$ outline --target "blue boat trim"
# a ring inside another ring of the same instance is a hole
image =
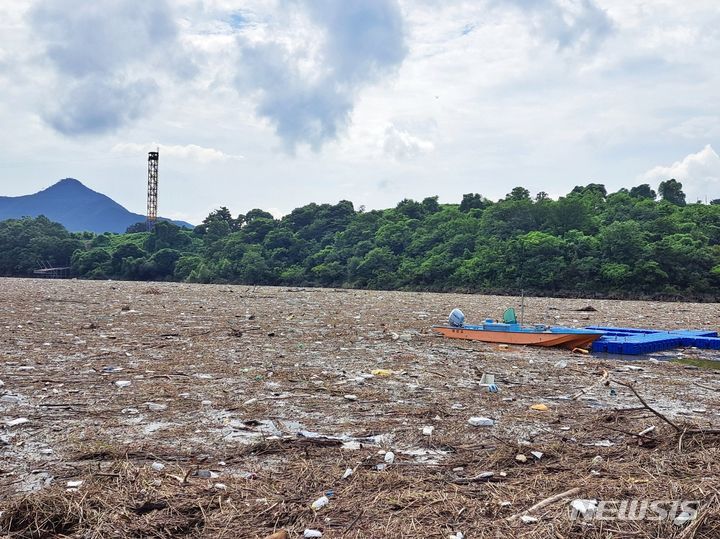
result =
[[[540,324],[536,325],[522,325],[518,323],[514,324],[500,323],[493,322],[476,325],[464,324],[461,329],[484,331],[495,331],[521,333],[552,333],[575,334],[592,335],[597,334],[604,335],[606,332],[590,328],[576,328],[556,326],[548,326]]]

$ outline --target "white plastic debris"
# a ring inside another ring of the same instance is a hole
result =
[[[422,434],[425,436],[430,436],[432,435],[434,430],[434,426],[424,426],[422,430]]]
[[[673,521],[673,523],[677,526],[681,526],[689,521],[693,519],[693,515],[687,512],[681,512]]]
[[[481,385],[491,385],[495,384],[495,375],[493,374],[487,373],[483,373],[481,377],[481,379],[479,383]]]
[[[391,451],[389,451],[385,454],[384,459],[387,464],[393,464],[393,463],[395,459],[395,454]]]
[[[151,464],[151,468],[156,471],[162,471],[165,467],[165,465],[159,462],[154,462]]]
[[[344,479],[342,480],[349,478],[353,473],[353,469],[351,468],[347,468],[344,473],[341,479]]]
[[[205,478],[212,479],[219,477],[219,474],[210,470],[198,470],[197,472],[197,476],[201,478]]]
[[[576,499],[571,502],[572,509],[583,515],[587,513],[592,514],[597,510],[598,502],[596,499],[587,500],[583,499]]]
[[[0,381],[0,388],[4,387],[5,385],[3,381],[1,379]]]
[[[361,449],[362,444],[359,442],[352,440],[350,441],[343,442],[343,443],[341,447],[345,450],[357,450]]]
[[[21,425],[29,422],[29,419],[25,418],[17,418],[17,419],[6,421],[5,423],[7,427],[13,427]]]
[[[227,490],[227,486],[223,483],[215,483],[213,486],[214,489],[219,490]]]
[[[115,386],[122,388],[127,387],[131,385],[131,381],[124,380],[120,380],[115,382]]]
[[[76,489],[82,485],[83,481],[81,480],[77,480],[75,481],[68,481],[67,484],[67,488],[74,489]]]
[[[157,412],[158,411],[163,411],[167,409],[167,405],[151,402],[147,402],[146,405],[149,410]]]
[[[458,531],[454,534],[449,535],[448,538],[449,539],[464,539],[464,535],[463,533]]]
[[[612,441],[605,439],[606,440],[601,440],[596,442],[592,445],[599,447],[610,447],[614,445],[616,445]]]
[[[544,453],[539,451],[532,451],[530,452],[532,456],[539,460],[543,457]]]
[[[3,395],[0,399],[1,402],[6,402],[15,404],[21,401],[21,397],[16,395]]]
[[[329,504],[329,498],[326,496],[322,496],[316,500],[311,504],[311,508],[316,511]]]
[[[351,401],[357,401],[358,399],[357,395],[351,394],[346,394],[348,395],[344,395],[344,399]]]
[[[304,538],[308,539],[313,538],[321,538],[323,534],[322,533],[321,531],[312,529],[305,529],[303,534]]]
[[[523,454],[518,454],[515,456],[515,460],[518,462],[523,463],[527,462],[527,457]]]
[[[563,360],[560,360],[554,364],[554,367],[559,369],[563,369],[567,367],[567,362]]]
[[[471,417],[468,421],[469,424],[476,427],[487,427],[494,426],[494,420],[484,417]]]
[[[597,455],[592,459],[591,463],[596,466],[602,463],[603,459],[603,457],[599,455]]]
[[[255,398],[251,398],[244,402],[243,405],[247,406],[255,403],[259,399]]]
[[[521,521],[526,524],[530,524],[538,522],[538,519],[529,515],[524,515],[520,517]]]

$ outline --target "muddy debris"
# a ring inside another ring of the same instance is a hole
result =
[[[309,530],[327,538],[563,537],[567,538],[636,537],[720,537],[720,351],[685,349],[627,360],[620,357],[442,339],[429,330],[459,306],[471,323],[500,316],[507,307],[519,308],[520,298],[474,295],[152,283],[14,279],[0,279],[0,524],[0,535],[14,537],[177,537],[298,539]],[[572,325],[576,311],[587,313],[582,325],[720,329],[719,305],[595,300],[590,311],[587,299],[525,298],[525,322]],[[624,501],[678,500],[677,508],[663,519],[593,520],[593,513]],[[329,502],[315,511],[311,503],[324,497]]]

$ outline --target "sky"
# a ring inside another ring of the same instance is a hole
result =
[[[235,215],[259,207],[279,216],[309,202],[334,203],[344,199],[369,209],[392,207],[402,199],[438,196],[441,203],[458,203],[464,193],[476,192],[497,201],[518,184],[557,197],[590,182],[606,184],[608,191],[675,178],[683,183],[689,201],[720,198],[720,16],[715,0],[299,0],[0,0],[0,195],[15,196],[38,191],[63,178],[73,177],[138,213],[145,213],[148,151],[160,148],[159,215],[199,223],[211,210],[227,205]]]

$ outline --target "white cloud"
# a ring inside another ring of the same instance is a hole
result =
[[[196,67],[179,40],[179,28],[170,5],[164,0],[145,2],[141,0],[95,0],[91,3],[80,0],[37,0],[29,12],[28,21],[35,41],[42,45],[45,65],[51,66],[56,78],[51,106],[43,115],[46,122],[59,133],[71,136],[111,133],[132,123],[152,111],[151,100],[159,94],[158,78],[169,76],[184,81],[195,75]]]
[[[266,211],[272,215],[275,219],[280,219],[289,212],[285,212],[278,208],[272,207],[266,209]]]
[[[407,54],[403,17],[397,0],[297,0],[284,3],[284,8],[270,24],[237,34],[240,57],[237,68],[236,86],[241,94],[252,92],[257,103],[256,113],[271,123],[289,153],[294,153],[298,145],[306,144],[317,151],[326,143],[337,139],[348,127],[358,94],[362,89],[396,71]]]
[[[400,129],[394,125],[390,125],[385,129],[383,147],[385,154],[401,160],[414,157],[420,154],[433,151],[435,146],[432,141],[425,140],[405,130]]]
[[[458,202],[464,192],[478,192],[496,200],[516,185],[554,194],[565,194],[575,185],[596,181],[618,190],[660,164],[670,170],[673,161],[708,144],[720,151],[720,68],[720,16],[716,0],[445,0],[161,0],[152,3],[139,0],[30,0],[0,3],[0,96],[0,195],[38,191],[60,178],[73,176],[138,212],[145,211],[146,152],[156,148],[149,141],[162,141],[164,183],[160,201],[162,214],[204,217],[218,202],[236,213],[273,206],[287,212],[302,204],[347,199],[371,209],[394,206],[400,199],[439,195],[442,202]],[[689,178],[677,171],[689,197],[719,197],[713,174],[688,164]],[[238,49],[257,53],[257,64],[245,64]],[[293,157],[282,144],[298,147]]]
[[[673,178],[682,183],[688,202],[694,202],[700,200],[720,198],[720,157],[708,143],[700,152],[690,154],[669,166],[656,166],[642,175],[642,182],[656,185],[660,182]]]
[[[142,154],[159,148],[161,156],[170,156],[202,163],[219,162],[245,159],[240,155],[231,155],[217,149],[198,146],[193,144],[185,145],[166,145],[154,143],[150,144],[126,143],[118,143],[111,148],[114,153],[119,153],[125,155],[131,155]]]
[[[720,136],[720,116],[699,116],[689,118],[683,121],[678,125],[670,130],[673,133],[687,139],[694,139]]]

